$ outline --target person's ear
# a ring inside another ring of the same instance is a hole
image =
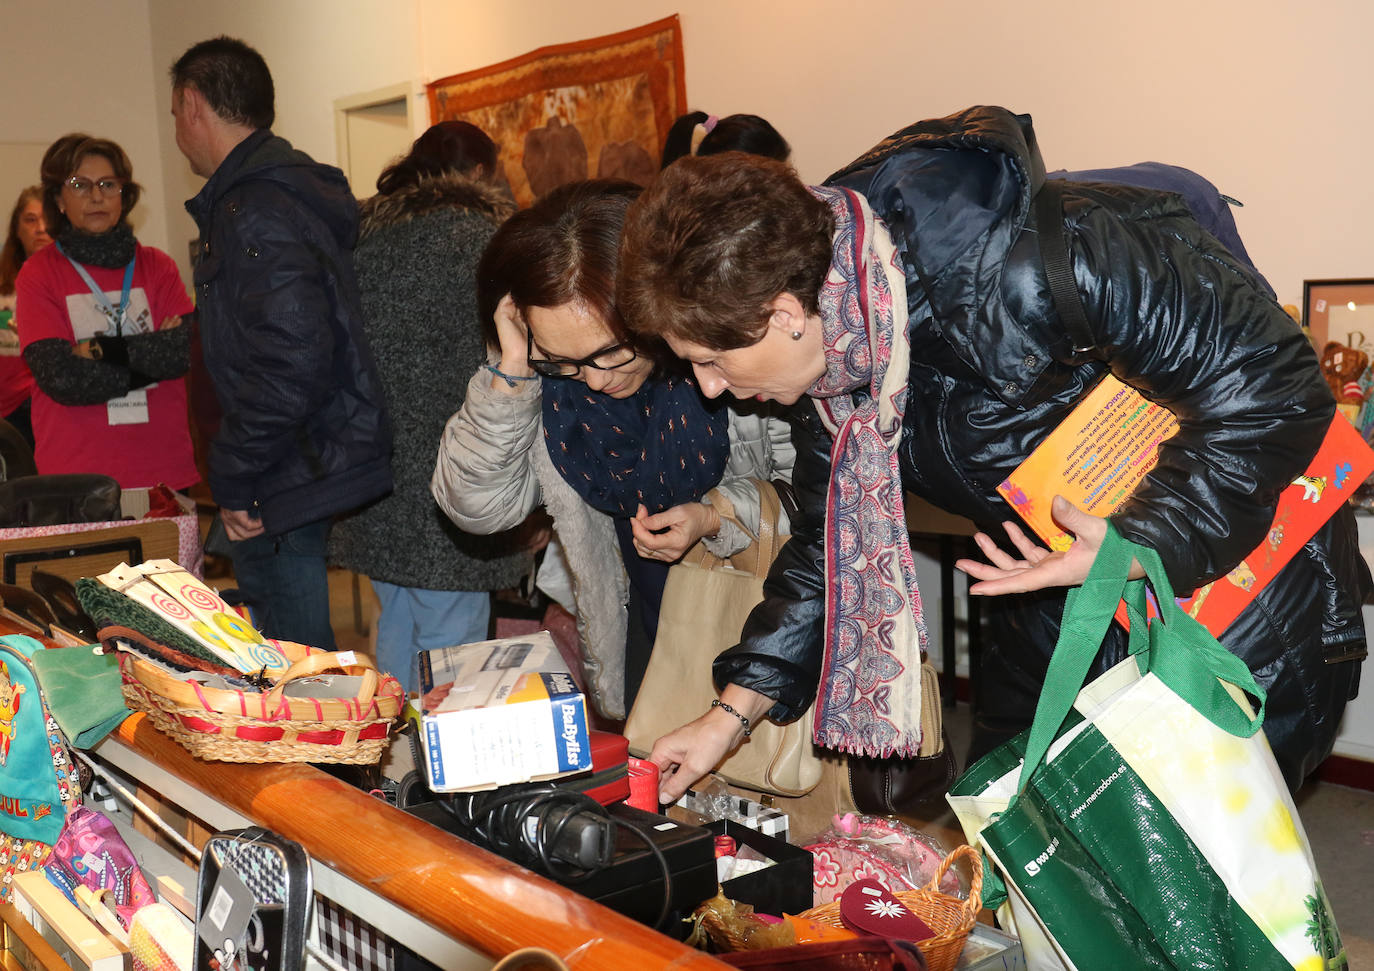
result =
[[[199,121],[205,105],[203,96],[194,85],[188,83],[180,88],[178,92],[174,93],[174,97],[181,97],[181,112],[188,123],[195,123]]]
[[[799,299],[791,293],[785,292],[774,299],[770,305],[772,311],[769,320],[769,327],[780,331],[791,340],[800,340],[806,330],[807,316]]]

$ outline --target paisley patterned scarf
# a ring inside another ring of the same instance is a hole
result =
[[[594,508],[615,517],[632,517],[641,502],[651,515],[683,503],[698,501],[722,480],[730,449],[727,413],[724,407],[707,408],[695,382],[687,375],[660,375],[655,373],[629,398],[619,399],[592,390],[578,380],[553,378],[542,381],[542,414],[546,448],[561,476]]]
[[[834,438],[826,516],[826,608],[824,661],[814,718],[814,741],[825,747],[862,756],[916,756],[921,740],[920,660],[928,642],[904,516],[903,491],[897,453],[908,390],[909,352],[905,279],[890,235],[860,194],[847,190],[812,187],[812,193],[832,207],[836,220],[831,269],[819,295],[828,370],[808,391]],[[865,390],[868,396],[856,406],[851,392]]]

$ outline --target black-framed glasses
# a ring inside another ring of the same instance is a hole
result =
[[[120,179],[107,178],[98,180],[92,180],[77,176],[74,176],[65,181],[65,185],[70,188],[79,196],[83,198],[88,198],[94,188],[99,188],[102,195],[120,194],[123,183]]]
[[[631,363],[638,357],[637,351],[628,343],[618,343],[578,360],[545,358],[535,358],[532,331],[527,331],[527,361],[531,369],[542,376],[551,377],[576,377],[585,366],[599,370],[615,370]]]

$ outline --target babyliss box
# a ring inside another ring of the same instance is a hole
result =
[[[509,784],[548,779],[592,768],[592,761],[585,702],[549,633],[540,632],[417,653],[419,699],[411,701],[418,711],[419,735],[430,788],[436,792],[476,791]]]

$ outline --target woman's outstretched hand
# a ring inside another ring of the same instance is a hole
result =
[[[714,769],[744,738],[744,725],[738,717],[722,708],[713,706],[695,720],[656,740],[648,757],[660,770],[660,804],[672,805],[695,783]],[[772,700],[759,693],[731,683],[722,693],[721,700],[749,719],[751,726],[756,724],[772,706]]]
[[[1054,553],[1032,541],[1019,526],[1009,521],[1003,524],[1009,538],[1020,554],[1020,560],[1005,553],[986,534],[978,533],[973,538],[989,562],[966,559],[957,560],[955,566],[977,582],[970,584],[969,594],[986,596],[1025,592],[1059,586],[1078,586],[1085,580],[1106,535],[1107,523],[1105,519],[1082,512],[1061,496],[1054,496],[1051,512],[1056,523],[1075,538],[1069,550]],[[1137,562],[1132,564],[1131,578],[1139,578],[1145,574]]]

